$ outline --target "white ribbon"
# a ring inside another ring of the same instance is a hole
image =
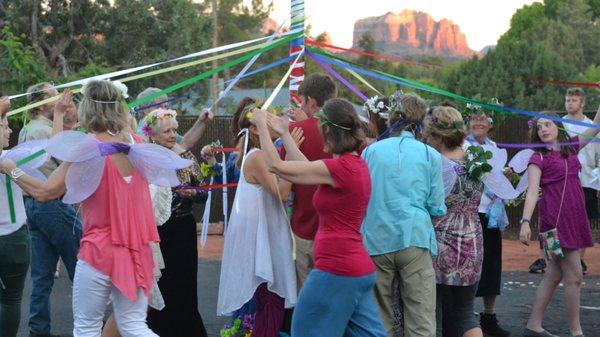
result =
[[[202,247],[204,247],[206,243],[207,239],[209,223],[210,219],[210,215],[212,196],[212,190],[209,190],[202,219],[201,239],[200,243]],[[211,175],[211,177],[209,184],[213,186],[214,180],[214,179]]]
[[[227,228],[228,222],[228,187],[224,186],[222,193],[223,212],[224,220],[223,225],[224,223],[224,229],[223,233],[225,234]],[[226,153],[224,152],[223,151],[222,158],[222,180],[224,185],[227,185],[227,169],[226,165],[227,165]]]

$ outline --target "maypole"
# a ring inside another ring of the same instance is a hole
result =
[[[300,103],[300,99],[298,95],[298,88],[300,84],[304,79],[304,56],[301,56],[294,65],[289,79],[289,94],[291,103]],[[291,0],[291,25],[290,30],[299,29],[304,33],[305,25],[305,13],[304,0]],[[304,48],[304,36],[303,34],[291,41],[290,46],[290,56],[293,56],[293,61]]]

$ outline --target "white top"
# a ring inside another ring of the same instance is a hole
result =
[[[11,223],[9,208],[9,204],[7,195],[6,182],[7,177],[3,174],[0,174],[0,236],[4,236],[13,233],[22,227],[26,222],[26,216],[23,199],[22,191],[16,183],[11,181],[12,187],[13,200],[14,204],[16,221],[15,223]],[[1,152],[7,153],[11,150],[5,150]]]
[[[226,231],[221,269],[218,297],[217,312],[218,316],[227,315],[240,308],[251,299],[260,284],[267,283],[268,290],[285,299],[285,307],[289,308],[295,305],[297,297],[296,279],[294,263],[292,259],[292,241],[289,223],[281,202],[260,185],[248,183],[245,179],[242,166],[234,203],[237,207],[233,207],[229,224]],[[261,150],[253,149],[246,154],[246,160],[253,154]]]
[[[492,199],[487,196],[486,193],[482,193],[479,206],[478,207],[478,212],[481,213],[487,214],[488,211],[492,202]],[[483,145],[478,143],[472,143],[468,140],[465,140],[465,141],[462,146],[463,150],[466,152],[467,149],[471,146],[479,146]],[[487,139],[491,146],[497,147],[496,143],[492,141],[489,138]]]
[[[580,178],[582,186],[588,188],[595,188],[593,182],[597,177],[594,176],[598,173],[598,170],[594,171],[594,169],[599,167],[600,161],[600,143],[596,142],[591,142],[581,149],[578,155],[579,160],[582,164],[582,168],[580,174]],[[571,137],[577,136],[585,131],[588,127],[566,123],[563,124],[567,132]],[[587,117],[585,117],[582,122],[593,124],[593,121]],[[568,114],[562,118],[569,119]]]

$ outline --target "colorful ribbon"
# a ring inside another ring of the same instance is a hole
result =
[[[578,121],[563,119],[559,117],[551,116],[511,107],[491,104],[470,99],[448,91],[414,81],[406,79],[380,71],[370,71],[354,65],[350,61],[342,59],[338,57],[326,54],[313,48],[309,48],[313,55],[323,61],[332,64],[345,68],[348,68],[367,76],[402,85],[416,89],[433,93],[448,97],[461,102],[480,105],[485,109],[502,112],[508,112],[533,118],[542,118],[551,120],[557,122],[566,123],[583,126],[589,128],[600,129],[600,125],[592,124]]]
[[[217,53],[227,50],[233,49],[268,39],[271,37],[268,36],[255,39],[239,42],[217,47],[202,51],[192,53],[187,55],[164,61],[142,66],[122,70],[100,75],[90,77],[54,86],[58,89],[71,87],[81,85],[87,81],[92,79],[96,79],[100,80],[118,77],[146,69],[159,66],[170,63],[206,55],[208,54]],[[300,30],[292,30],[282,34],[282,36],[295,34],[301,32]],[[10,96],[8,98],[12,99],[28,95],[28,93],[23,93]]]
[[[242,56],[210,70],[177,83],[149,96],[139,99],[128,104],[130,108],[149,102],[158,97],[164,94],[168,94],[174,91],[193,84],[203,79],[211,76],[215,73],[219,72],[232,67],[252,58],[255,55],[263,53],[281,45],[289,41],[296,36],[292,35],[285,38],[280,39],[265,46],[260,49]]]
[[[368,101],[368,97],[364,94],[357,88],[347,80],[334,70],[333,71],[332,67],[325,63],[308,51],[307,50],[307,55],[312,59],[331,75],[343,84],[350,90],[358,96],[364,101]]]

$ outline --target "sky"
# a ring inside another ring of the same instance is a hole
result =
[[[333,44],[342,47],[351,47],[354,23],[360,19],[372,16],[380,16],[390,12],[397,14],[406,9],[412,9],[428,13],[437,21],[443,18],[448,19],[459,25],[460,29],[466,36],[469,47],[474,50],[480,50],[486,46],[495,44],[499,37],[509,29],[511,16],[520,8],[536,1],[530,0],[402,0],[305,0],[306,22],[311,24],[311,34],[315,36],[325,31],[331,36]],[[267,4],[272,1],[275,7],[270,17],[279,23],[287,19],[289,24],[290,0],[262,0]],[[250,4],[251,0],[244,0],[244,4]]]

